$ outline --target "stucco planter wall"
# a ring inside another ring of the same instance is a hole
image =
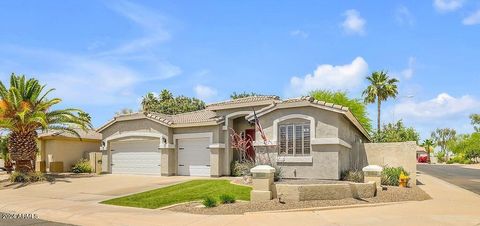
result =
[[[356,183],[334,184],[276,184],[276,197],[279,197],[284,200],[302,201],[313,200],[336,200],[348,198],[370,198],[376,196],[376,186],[374,182],[370,182],[368,183]]]

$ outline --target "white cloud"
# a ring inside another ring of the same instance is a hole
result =
[[[304,38],[308,38],[309,36],[310,35],[306,32],[302,30],[294,30],[290,32],[290,35],[296,37]]]
[[[355,88],[361,83],[368,72],[368,63],[361,57],[356,57],[350,64],[342,65],[333,65],[327,64],[319,65],[313,73],[305,75],[303,78],[297,77],[292,77],[290,80],[290,86],[287,92],[290,95],[303,95],[312,90],[319,89],[344,89]]]
[[[479,108],[480,106],[480,102],[471,96],[467,95],[456,98],[457,97],[453,97],[446,93],[441,93],[433,99],[421,102],[407,101],[398,104],[394,107],[395,113],[402,117],[407,118],[411,120],[421,120],[423,124],[427,121],[434,121],[442,119],[446,119],[464,114],[468,114],[469,112]]]
[[[414,57],[409,57],[408,63],[408,67],[401,72],[402,76],[407,79],[410,79],[414,74],[415,70],[416,58]]]
[[[437,11],[442,12],[449,12],[454,11],[462,7],[464,2],[464,0],[434,0],[433,3],[433,5]]]
[[[200,99],[206,100],[211,99],[211,98],[216,96],[217,95],[217,91],[214,89],[208,86],[200,85],[198,85],[194,87],[194,91],[195,91],[197,97]]]
[[[125,54],[147,49],[170,39],[171,35],[164,26],[166,18],[162,17],[158,12],[155,12],[140,5],[127,1],[114,1],[114,3],[106,5],[113,10],[142,28],[144,31],[144,36],[127,42],[112,50],[101,53],[105,55],[114,54]]]
[[[480,24],[480,10],[477,10],[477,11],[473,13],[467,17],[463,19],[462,23],[465,25],[473,25]]]
[[[395,19],[399,25],[407,25],[411,26],[415,23],[415,19],[413,15],[407,7],[403,6],[399,6],[396,10],[395,15]]]
[[[344,12],[345,19],[341,25],[345,32],[345,33],[354,35],[353,34],[363,35],[367,32],[365,32],[366,20],[360,16],[359,12],[357,10],[351,9]]]

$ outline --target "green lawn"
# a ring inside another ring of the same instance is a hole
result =
[[[230,194],[235,196],[239,200],[250,200],[250,192],[252,188],[244,186],[231,184],[229,180],[193,180],[190,181],[170,186],[149,191],[122,197],[104,201],[101,203],[114,205],[145,208],[154,209],[178,203],[201,200],[206,196],[211,196],[218,199],[218,196],[225,194]]]

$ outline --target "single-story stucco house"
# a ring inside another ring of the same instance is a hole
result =
[[[100,148],[102,140],[102,135],[93,130],[86,131],[78,130],[77,132],[80,137],[65,132],[51,131],[39,134],[38,140],[39,154],[37,158],[37,170],[48,172],[55,172],[57,173],[70,171],[72,166],[81,159],[88,158],[87,152],[100,152]]]
[[[282,100],[275,96],[253,96],[206,105],[204,110],[174,115],[141,112],[116,116],[97,130],[102,136],[102,169],[106,172],[116,174],[126,173],[131,174],[149,174],[169,176],[176,175],[207,176],[215,177],[230,175],[230,166],[236,155],[231,146],[230,132],[232,128],[236,133],[249,135],[256,139],[261,137],[254,124],[254,110],[267,137],[270,141],[269,146],[274,146],[280,154],[275,157],[278,165],[282,167],[284,177],[297,178],[339,179],[342,171],[354,168],[359,169],[366,165],[366,156],[362,142],[371,142],[368,133],[346,107],[315,100],[311,97],[305,97]],[[265,144],[257,139],[253,143],[257,150],[264,148]]]

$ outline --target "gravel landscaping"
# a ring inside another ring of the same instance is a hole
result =
[[[406,201],[421,201],[430,199],[430,196],[418,187],[409,188],[390,187],[385,191],[378,191],[377,196],[372,198],[364,199],[357,199],[327,200],[303,201],[301,202],[287,201],[283,204],[278,202],[278,200],[273,200],[265,202],[254,203],[246,202],[239,202],[232,204],[219,205],[218,207],[210,208],[202,207],[201,203],[195,202],[174,206],[167,209],[172,211],[192,213],[194,214],[215,215],[228,215],[243,214],[247,212],[251,212],[275,210],[283,210],[304,208],[336,206],[350,205],[365,204],[382,203]]]

